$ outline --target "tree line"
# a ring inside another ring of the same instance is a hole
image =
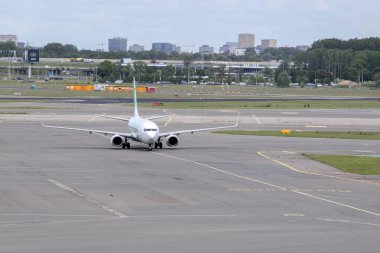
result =
[[[309,82],[315,82],[326,83],[344,79],[359,82],[378,81],[380,72],[380,38],[351,39],[347,40],[333,39],[320,40],[313,43],[311,49],[303,53],[297,54],[293,61],[293,66],[289,67],[289,72],[293,72],[292,79],[294,81],[301,79],[306,75]]]
[[[358,82],[373,82],[380,87],[380,38],[370,38],[343,40],[334,38],[315,41],[309,50],[305,52],[292,48],[268,48],[258,55],[254,49],[247,49],[245,56],[237,56],[226,53],[212,54],[188,53],[177,53],[168,54],[153,51],[133,52],[110,52],[87,50],[78,50],[76,46],[68,44],[50,43],[41,48],[41,56],[47,58],[69,58],[112,59],[131,58],[135,60],[180,60],[184,62],[185,68],[175,69],[175,73],[171,68],[164,70],[150,69],[138,62],[137,67],[140,76],[150,80],[155,80],[156,76],[160,79],[169,79],[182,78],[190,74],[198,76],[204,75],[216,77],[223,76],[218,79],[242,80],[241,73],[237,73],[231,77],[231,73],[224,73],[225,66],[220,66],[215,70],[192,70],[189,66],[191,62],[200,60],[211,61],[266,61],[275,60],[283,62],[273,74],[268,70],[254,77],[255,81],[266,81],[274,79],[279,84],[286,87],[292,82],[302,84],[309,83],[328,83],[343,79]],[[124,77],[137,69],[127,69],[115,66],[108,76],[118,79]],[[22,50],[10,42],[0,43],[0,56],[6,56],[6,50],[17,50],[17,55],[21,54]],[[184,70],[188,73],[179,73]],[[169,74],[174,74],[171,78]]]

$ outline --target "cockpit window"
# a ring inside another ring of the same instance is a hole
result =
[[[158,130],[156,129],[144,129],[144,132],[153,131],[154,131],[154,132]]]

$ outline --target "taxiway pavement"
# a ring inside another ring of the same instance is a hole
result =
[[[134,144],[131,150],[123,150],[111,146],[107,138],[83,133],[41,128],[38,113],[45,121],[57,124],[104,128],[123,129],[122,123],[106,120],[87,121],[98,113],[123,116],[125,107],[114,105],[68,105],[66,109],[36,111],[26,115],[1,115],[0,132],[0,252],[216,252],[378,252],[380,232],[380,177],[366,177],[342,173],[334,169],[302,158],[301,153],[380,154],[380,141],[373,141],[231,136],[206,133],[180,136],[180,146],[148,152],[144,145]],[[351,129],[347,119],[356,128],[366,131],[378,127],[378,110],[354,110],[350,113],[331,110],[303,111],[247,110],[242,112],[241,129],[256,129],[293,127],[306,128],[304,123],[326,124],[328,128]],[[176,119],[163,129],[190,128],[228,124],[235,120],[236,112],[200,110],[188,111],[176,110]],[[141,115],[157,114],[158,110],[142,109]]]

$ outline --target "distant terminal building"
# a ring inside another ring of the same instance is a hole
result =
[[[264,39],[262,40],[261,41],[261,49],[264,50],[268,48],[276,48],[277,46],[277,40],[273,39]]]
[[[115,37],[111,39],[108,39],[108,51],[111,52],[120,52],[118,51],[126,52],[127,50],[127,38]]]
[[[199,47],[199,53],[214,53],[214,47],[208,46],[210,45],[201,45],[203,46]]]
[[[255,46],[255,35],[253,34],[246,33],[244,34],[239,34],[238,37],[238,48],[241,49],[254,48]]]
[[[169,43],[152,43],[152,50],[158,52],[162,52],[166,54],[170,54],[174,52],[180,52],[180,47],[177,46],[173,44]]]
[[[129,51],[136,52],[140,52],[144,51],[144,46],[138,45],[139,44],[135,44],[129,47]]]
[[[310,47],[306,45],[299,45],[295,47],[297,48],[295,49],[297,49],[301,51],[305,51],[306,52],[309,48],[310,50]]]
[[[0,35],[0,42],[14,42],[17,46],[18,40],[17,35]]]
[[[232,52],[230,53],[237,56],[244,56],[246,52],[247,49],[237,48]]]

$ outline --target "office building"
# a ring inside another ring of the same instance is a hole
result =
[[[214,47],[208,46],[210,45],[201,45],[203,46],[199,47],[199,53],[214,53]]]
[[[17,35],[0,35],[0,42],[14,42],[17,46],[18,40]]]
[[[140,52],[144,51],[144,46],[138,45],[139,44],[135,44],[129,47],[129,51],[136,52]]]
[[[127,50],[127,38],[115,37],[116,38],[108,39],[108,51],[111,52],[120,52],[118,51],[126,52]]]
[[[277,40],[273,39],[264,39],[262,40],[261,41],[261,49],[264,50],[268,48],[276,48],[277,46]]]
[[[238,43],[236,42],[226,42],[226,44],[221,47],[220,47],[219,51],[222,53],[230,53],[230,54],[235,51],[238,46]]]
[[[238,48],[241,49],[254,48],[255,46],[255,35],[253,34],[246,33],[244,34],[239,34],[238,37]]]
[[[177,46],[173,44],[169,43],[152,43],[152,50],[158,52],[162,52],[166,54],[170,54],[174,52],[180,52],[180,47]]]

